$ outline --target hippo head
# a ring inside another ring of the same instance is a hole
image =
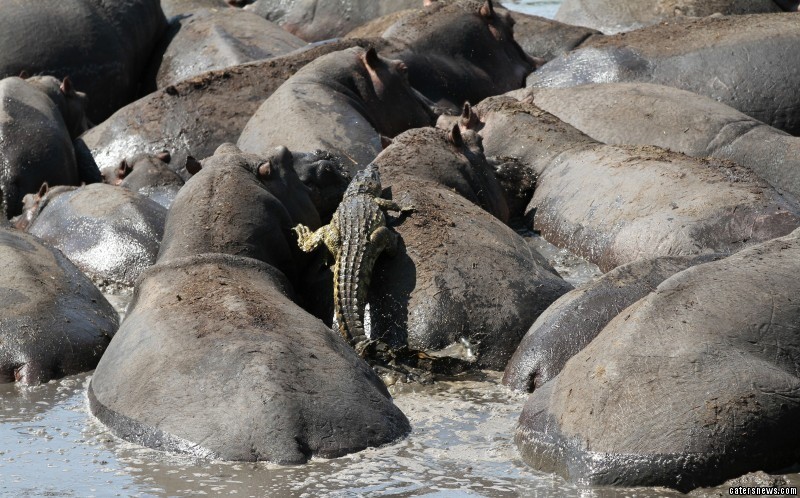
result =
[[[536,68],[536,61],[526,54],[513,37],[514,20],[506,10],[495,9],[492,0],[460,0],[427,2],[424,8],[396,23],[383,34],[384,38],[397,42],[406,47],[399,55],[409,65],[411,84],[436,103],[448,95],[458,107],[466,100],[477,102],[489,96],[507,92],[525,86],[525,77]],[[452,88],[459,85],[465,88]]]
[[[329,221],[339,204],[350,181],[350,176],[337,157],[325,151],[317,150],[310,153],[293,153],[294,167],[300,179],[310,190],[309,194],[323,222]]]
[[[26,82],[35,86],[49,96],[59,109],[71,139],[75,139],[92,126],[86,115],[87,99],[86,94],[75,89],[69,77],[66,77],[61,81],[51,76],[34,76],[26,78]]]
[[[168,151],[162,151],[156,154],[140,154],[127,161],[123,160],[116,171],[116,179],[115,184],[133,191],[138,191],[147,187],[182,186],[184,183],[181,177],[168,166],[172,158]],[[189,158],[187,158],[187,171],[189,168]]]
[[[356,88],[365,103],[371,110],[370,115],[373,125],[381,134],[392,137],[410,128],[429,126],[435,122],[436,116],[430,108],[411,87],[408,78],[408,67],[402,61],[384,58],[378,55],[374,47],[365,50],[358,48],[353,50],[358,54],[359,62],[367,77],[362,79],[356,79]]]
[[[10,220],[14,227],[21,230],[27,230],[28,228],[51,200],[62,193],[74,190],[79,187],[71,186],[58,186],[51,188],[45,181],[41,186],[38,192],[25,195],[23,201],[22,213]]]
[[[214,156],[229,154],[238,156],[238,163],[253,174],[269,193],[279,200],[286,210],[293,223],[300,223],[310,226],[320,226],[320,217],[311,198],[311,189],[302,182],[295,170],[294,163],[294,158],[290,150],[284,146],[274,147],[266,157],[242,152],[236,145],[227,142],[216,149]]]

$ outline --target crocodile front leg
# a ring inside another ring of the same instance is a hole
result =
[[[325,245],[336,260],[337,260],[341,244],[339,231],[334,224],[329,224],[320,228],[313,232],[305,225],[299,224],[292,229],[298,235],[298,245],[303,252],[313,252],[321,244]]]
[[[377,197],[372,200],[383,210],[386,211],[392,211],[404,213],[409,213],[415,210],[413,206],[401,206],[394,201]]]

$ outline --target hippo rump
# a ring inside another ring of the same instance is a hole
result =
[[[383,33],[382,37],[391,42],[391,46],[383,52],[386,56],[401,59],[408,67],[408,74],[411,85],[439,107],[457,114],[465,102],[476,103],[489,96],[496,95],[524,86],[525,77],[537,67],[535,61],[514,41],[513,20],[507,10],[495,9],[491,0],[480,2],[472,0],[433,1],[424,7],[403,17]]]
[[[539,316],[520,343],[505,370],[502,383],[517,391],[530,392],[540,387],[559,373],[569,359],[580,351],[594,339],[606,325],[624,309],[655,290],[658,285],[669,277],[694,265],[721,259],[720,255],[664,257],[653,259],[642,259],[617,267],[593,281],[563,295]]]
[[[619,35],[594,38],[581,45],[579,49],[547,63],[528,78],[526,85],[536,87],[568,87],[592,83],[645,82],[675,87],[710,97],[762,122],[795,135],[800,134],[800,94],[796,90],[796,67],[800,66],[800,52],[796,48],[800,42],[800,13],[784,13],[702,18],[662,24]]]
[[[265,460],[285,464],[303,463],[313,456],[330,458],[392,442],[410,432],[410,425],[377,376],[336,333],[292,302],[289,282],[275,267],[251,258],[221,254],[201,254],[162,262],[146,271],[139,282],[129,314],[94,373],[88,392],[91,412],[120,438],[152,448],[226,460],[253,461]]]
[[[643,486],[666,486],[685,491],[700,486],[712,485],[753,470],[777,470],[798,462],[800,444],[799,413],[800,330],[797,273],[800,269],[800,230],[746,249],[723,260],[701,264],[675,274],[612,320],[586,348],[569,360],[557,376],[534,391],[524,406],[515,439],[524,460],[539,470],[559,473],[569,481],[592,485]]]
[[[61,252],[42,243],[38,238],[20,231],[0,226],[0,340],[0,383],[17,381],[26,384],[38,384],[57,378],[93,369],[108,345],[118,326],[118,315],[103,296],[92,284]]]
[[[696,157],[714,157],[729,160],[748,168],[772,185],[800,198],[800,139],[762,123],[710,98],[672,87],[643,83],[609,83],[585,85],[567,88],[538,88],[525,90],[533,95],[535,104],[599,141],[610,144],[655,145]]]
[[[21,214],[24,196],[38,191],[42,184],[46,182],[52,185],[78,185],[82,182],[90,183],[98,180],[99,172],[92,160],[78,162],[72,141],[86,129],[87,125],[84,113],[85,94],[76,91],[68,78],[61,82],[50,76],[23,79],[16,77],[0,79],[0,154],[0,213],[5,219]]]
[[[121,109],[104,122],[90,130],[79,139],[91,151],[101,170],[117,167],[122,158],[163,150],[171,151],[170,167],[186,180],[190,175],[184,167],[188,156],[203,159],[212,155],[221,144],[236,141],[250,118],[267,98],[292,75],[308,63],[323,55],[355,46],[381,46],[381,40],[350,39],[309,47],[285,56],[207,72],[157,91],[138,100]]]
[[[544,266],[524,239],[494,216],[460,194],[458,189],[469,195],[476,186],[490,185],[480,161],[470,160],[470,156],[481,154],[456,141],[444,131],[429,128],[409,131],[399,136],[375,161],[381,172],[383,186],[389,187],[399,206],[413,206],[414,212],[390,224],[401,237],[402,247],[395,258],[378,258],[369,291],[372,338],[381,338],[392,347],[406,347],[436,356],[449,356],[469,361],[477,368],[503,369],[524,333],[537,316],[571,287],[548,267]],[[441,160],[436,170],[430,173],[424,165],[431,155]],[[502,194],[494,184],[495,196],[502,201]]]
[[[696,17],[705,17],[713,14],[734,15],[768,13],[797,10],[798,1],[794,0],[563,0],[554,19],[569,24],[588,27],[610,34],[633,30],[665,21],[672,21],[683,16]]]
[[[321,149],[338,156],[351,174],[366,165],[382,151],[381,135],[392,137],[408,129],[434,124],[434,114],[409,86],[404,63],[378,56],[374,48],[355,47],[322,56],[301,69],[273,93],[259,108],[244,128],[237,144],[242,150],[257,154],[263,154],[272,147],[284,145],[292,150],[304,152]]]
[[[90,96],[88,115],[92,121],[100,122],[121,107],[134,99],[151,53],[167,24],[158,0],[43,0],[34,2],[11,2],[3,6],[3,14],[0,18],[0,77],[15,76],[25,71],[31,74],[47,74],[61,78],[70,76],[76,85]]]
[[[234,8],[223,9],[198,9],[183,14],[172,21],[159,50],[160,56],[153,59],[159,66],[151,68],[155,75],[156,88],[163,88],[188,78],[213,70],[283,55],[306,45],[304,41],[285,31],[276,25],[257,15]]]
[[[598,143],[530,103],[507,97],[493,97],[475,108],[480,119],[469,120],[469,125],[479,128],[488,154],[499,152],[519,157],[538,175],[537,186],[528,209],[535,212],[533,228],[541,231],[543,237],[555,245],[566,248],[607,271],[636,259],[709,253],[729,254],[749,245],[785,235],[800,226],[800,205],[792,196],[785,197],[745,168],[717,159],[697,159],[652,146],[617,146]]]
[[[164,228],[166,209],[152,200],[126,189],[101,183],[79,187],[64,187],[41,191],[26,203],[34,214],[27,216],[29,223],[27,231],[59,249],[77,266],[98,284],[131,287],[142,271],[155,262]]]
[[[333,2],[322,0],[286,0],[279,2],[268,0],[258,0],[244,8],[278,24],[289,32],[308,42],[313,42],[342,37],[355,28],[371,20],[405,9],[420,8],[423,4],[423,0],[348,0]]]

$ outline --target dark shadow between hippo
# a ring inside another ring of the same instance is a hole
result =
[[[406,252],[405,240],[399,238],[397,254],[393,258],[387,257],[379,258],[375,266],[373,276],[373,283],[370,287],[368,301],[370,305],[371,338],[384,342],[392,348],[401,348],[408,345],[408,307],[411,294],[417,284],[417,272],[416,265]],[[374,289],[390,289],[390,292],[378,292]]]

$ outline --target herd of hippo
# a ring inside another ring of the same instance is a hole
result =
[[[303,463],[313,456],[333,457],[397,441],[412,430],[385,384],[481,369],[504,371],[503,384],[529,394],[514,439],[527,464],[583,485],[664,486],[686,491],[758,470],[785,470],[800,460],[800,36],[799,2],[788,0],[565,0],[555,21],[509,11],[490,0],[42,0],[3,3],[0,13],[0,381],[33,384],[96,368],[87,392],[91,412],[119,437],[145,446],[227,460]],[[605,275],[574,290],[523,236],[531,231],[599,266]],[[100,291],[133,294],[123,320]]]

